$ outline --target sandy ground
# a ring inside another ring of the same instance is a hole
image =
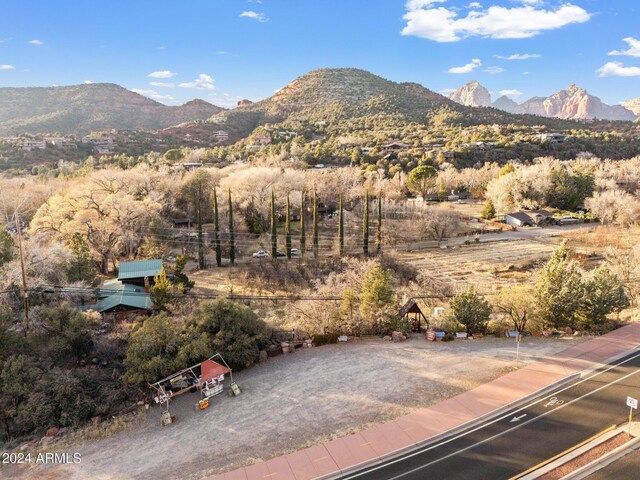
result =
[[[299,349],[289,355],[281,355],[253,368],[237,373],[233,378],[244,391],[239,397],[217,396],[208,410],[195,412],[194,405],[199,398],[197,393],[188,393],[172,402],[171,410],[177,417],[176,424],[160,427],[160,408],[152,408],[134,429],[120,432],[108,438],[65,448],[66,452],[82,454],[81,463],[73,465],[45,465],[0,470],[0,478],[51,479],[195,479],[279,455],[362,429],[373,423],[383,421],[438,402],[489,381],[515,368],[515,340],[503,338],[485,338],[480,340],[428,343],[418,335],[402,343],[391,343],[375,338],[308,349]],[[588,338],[557,338],[525,337],[520,346],[520,365],[551,355]]]

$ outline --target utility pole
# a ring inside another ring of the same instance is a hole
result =
[[[23,298],[25,313],[25,336],[27,336],[29,329],[29,314],[28,291],[27,287],[26,274],[23,249],[21,227],[20,220],[18,217],[17,212],[14,212],[14,220],[18,237],[19,254],[20,258],[23,292]]]

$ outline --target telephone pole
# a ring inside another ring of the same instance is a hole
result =
[[[21,222],[16,212],[14,212],[14,220],[18,237],[19,254],[20,258],[23,292],[23,298],[25,313],[25,336],[27,336],[29,329],[29,310],[28,293],[23,249],[21,227]]]

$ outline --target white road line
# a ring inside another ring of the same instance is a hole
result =
[[[530,407],[547,400],[548,394],[544,397],[518,409],[460,434],[438,443],[413,452],[393,460],[368,469],[368,470],[346,476],[342,480],[351,480],[413,457],[447,444],[507,418]],[[640,370],[637,370],[613,382],[607,384],[567,403],[560,405],[553,409],[543,413],[538,416],[517,425],[501,433],[477,443],[464,449],[440,458],[429,463],[390,479],[388,480],[393,480],[397,479],[448,458],[510,432],[510,431],[528,424],[540,418],[567,406],[582,398],[586,397],[639,372]],[[550,395],[555,396],[580,384],[590,380],[634,359],[640,357],[640,353],[619,363],[613,365],[595,374],[581,380]]]

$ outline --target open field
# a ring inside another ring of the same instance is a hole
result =
[[[309,349],[300,349],[291,355],[275,357],[251,369],[237,373],[234,378],[244,392],[238,397],[216,396],[209,409],[201,412],[194,411],[197,394],[188,393],[173,402],[171,408],[178,421],[167,427],[159,426],[160,407],[151,408],[133,429],[119,432],[111,437],[74,446],[65,445],[62,451],[82,453],[82,462],[75,465],[45,465],[1,471],[7,478],[40,479],[118,479],[201,478],[206,475],[275,456],[359,430],[374,422],[381,422],[449,398],[493,379],[513,369],[515,361],[515,340],[487,337],[480,340],[459,340],[449,343],[427,343],[418,335],[403,343],[389,343],[376,338]],[[521,343],[521,360],[528,362],[553,354],[589,337],[542,338],[525,337]]]
[[[424,274],[440,279],[462,284],[463,287],[473,285],[480,290],[487,291],[512,280],[515,268],[530,267],[535,263],[548,259],[555,247],[555,244],[525,239],[482,243],[460,246],[456,248],[413,252],[397,252],[398,259],[411,265]]]

